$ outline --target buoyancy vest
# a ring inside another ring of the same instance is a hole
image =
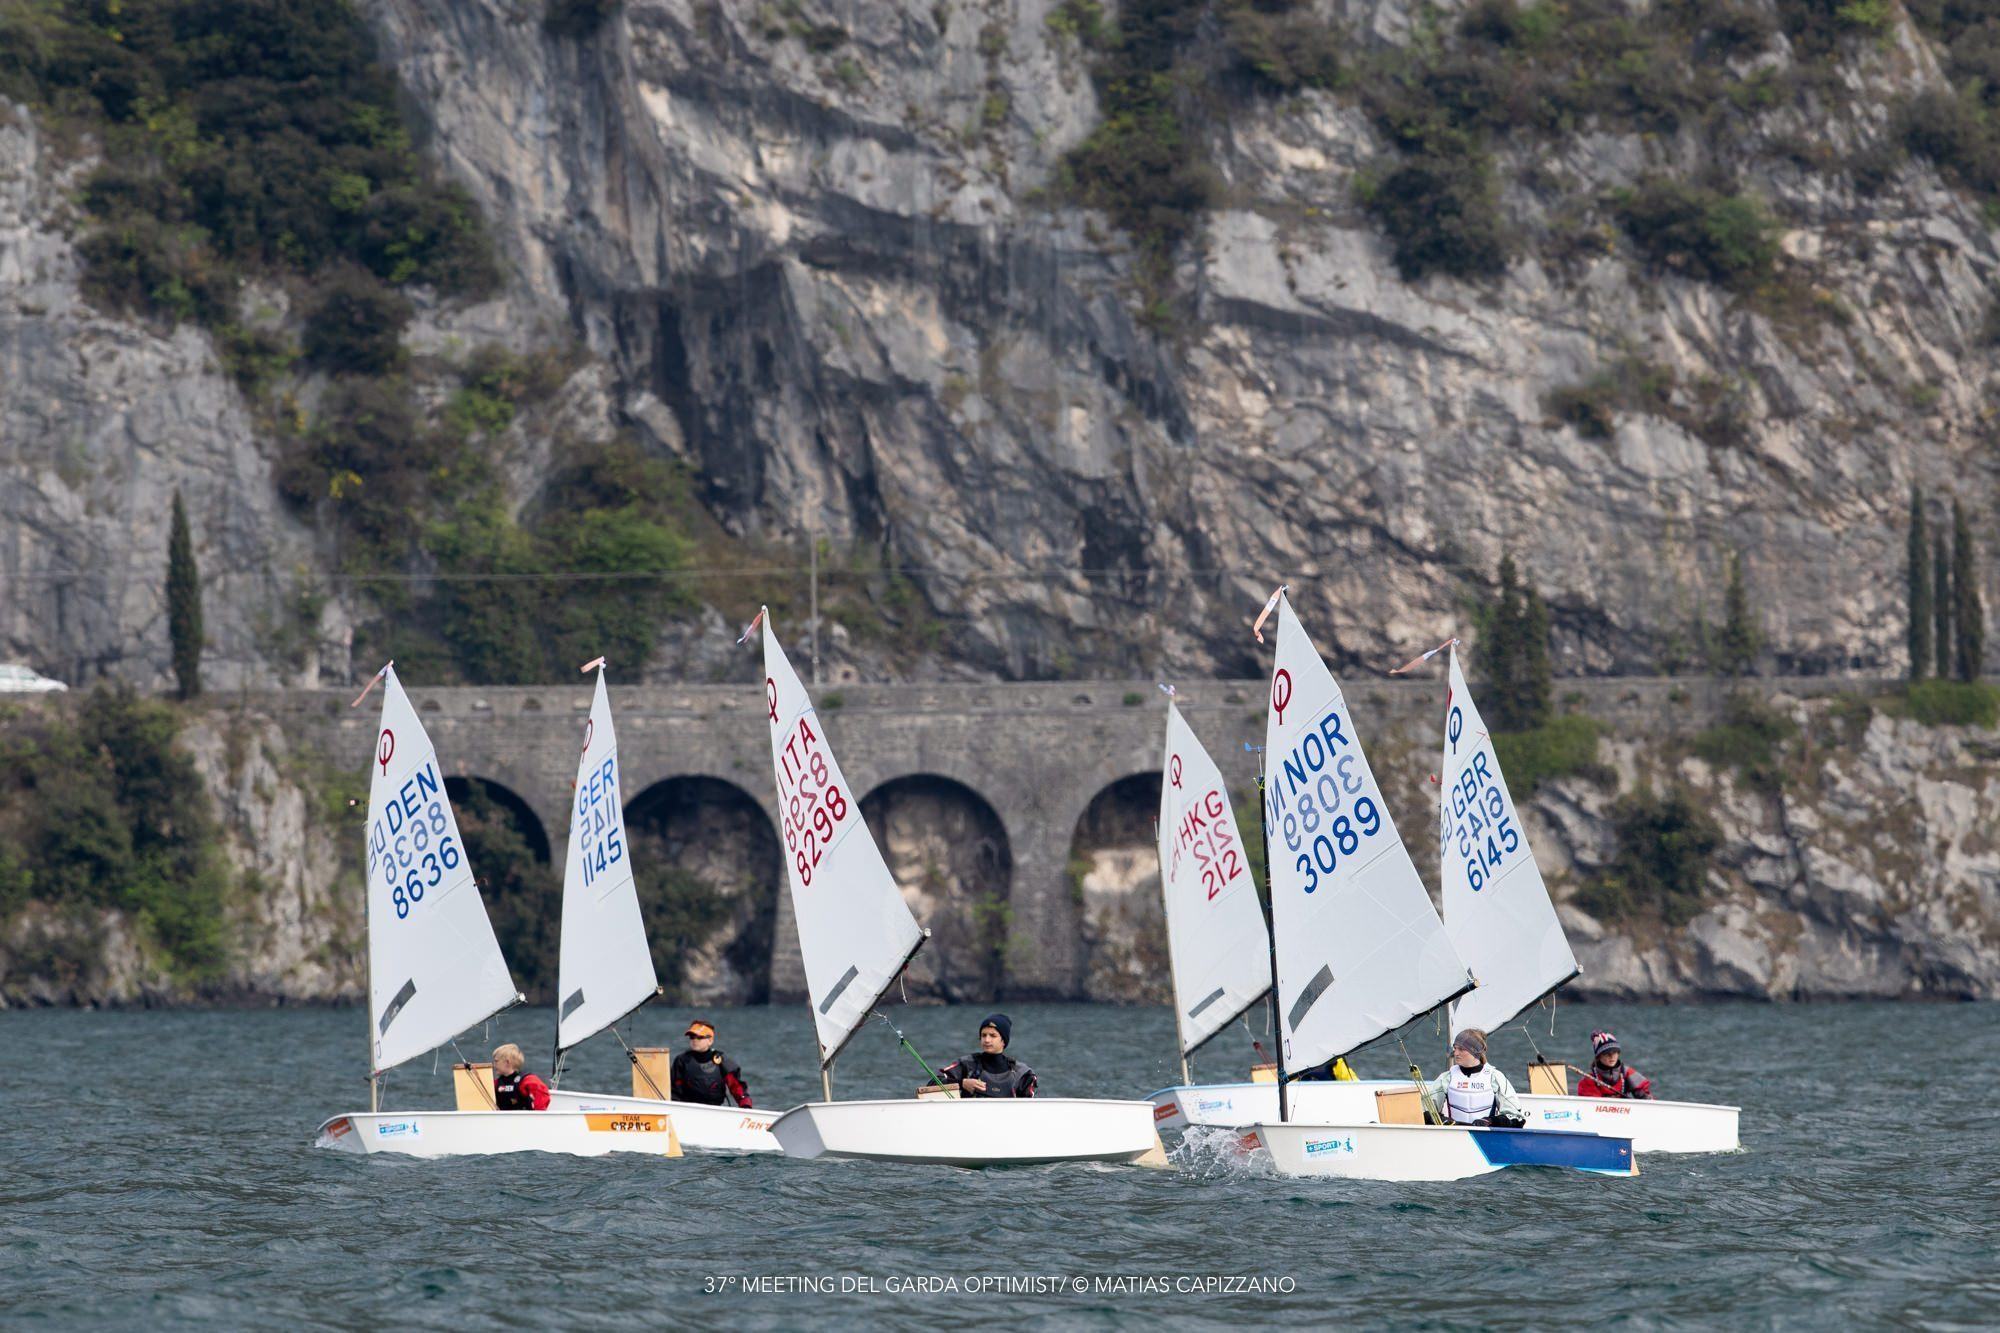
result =
[[[974,1076],[987,1084],[984,1093],[961,1093],[962,1096],[1011,1097],[1016,1095],[1018,1085],[1029,1072],[1026,1066],[1004,1054],[993,1055],[981,1051],[957,1063],[961,1078]]]
[[[727,1097],[727,1073],[736,1072],[737,1066],[720,1051],[712,1050],[705,1053],[684,1050],[675,1058],[672,1068],[672,1094],[674,1099],[713,1105],[723,1105]]]
[[[1497,1106],[1494,1075],[1491,1065],[1484,1064],[1470,1071],[1455,1066],[1450,1069],[1446,1087],[1446,1099],[1450,1121],[1457,1124],[1473,1124],[1492,1116]]]
[[[531,1098],[522,1090],[522,1081],[530,1076],[526,1070],[520,1070],[511,1075],[503,1076],[495,1072],[494,1077],[495,1104],[497,1109],[505,1111],[534,1110]]]

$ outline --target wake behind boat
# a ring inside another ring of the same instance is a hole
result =
[[[1164,1161],[1149,1102],[1022,1097],[965,1097],[837,1102],[832,1097],[832,1064],[929,936],[912,914],[860,812],[860,802],[838,765],[810,696],[790,664],[769,623],[767,610],[760,610],[744,637],[763,622],[764,693],[786,857],[786,870],[820,1053],[824,1100],[790,1110],[773,1123],[772,1132],[789,1156],[980,1166],[1075,1161]]]

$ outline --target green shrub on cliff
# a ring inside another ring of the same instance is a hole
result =
[[[1599,744],[1606,728],[1594,719],[1582,714],[1568,714],[1531,729],[1515,733],[1494,732],[1492,738],[1496,757],[1514,801],[1525,802],[1545,782],[1572,776],[1583,777],[1601,784],[1615,782],[1615,773],[1598,760]]]
[[[1617,849],[1609,870],[1585,884],[1574,896],[1575,904],[1601,920],[1653,919],[1674,927],[1686,924],[1702,911],[1708,870],[1721,841],[1721,831],[1689,792],[1677,788],[1661,795],[1646,786],[1622,798],[1612,807]]]
[[[222,913],[230,882],[217,825],[193,762],[176,744],[178,718],[172,707],[120,690],[98,689],[68,708],[44,707],[0,719],[0,838],[10,850],[0,865],[0,920],[30,899],[70,908],[110,908],[125,913],[178,977],[193,984],[214,979],[228,956]]]
[[[1927,726],[1961,726],[1991,729],[2000,724],[2000,688],[1983,681],[1968,682],[1946,679],[1932,679],[1908,683],[1903,701],[1910,717]]]

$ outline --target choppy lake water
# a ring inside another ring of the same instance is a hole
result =
[[[1075,1166],[976,1171],[757,1158],[511,1157],[424,1162],[313,1151],[312,1130],[328,1113],[366,1108],[363,1019],[358,1011],[0,1013],[8,1073],[0,1136],[0,1322],[65,1327],[473,1327],[491,1322],[596,1327],[982,1324],[1051,1315],[1067,1325],[1268,1320],[1431,1326],[1583,1324],[1982,1326],[2000,1321],[2000,1216],[1999,1005],[1563,1006],[1555,1050],[1581,1064],[1584,1033],[1609,1024],[1665,1095],[1741,1104],[1744,1152],[1720,1157],[1646,1157],[1636,1180],[1516,1169],[1449,1186],[1283,1181],[1183,1148],[1172,1172]],[[1172,1018],[1166,1010],[1019,1004],[1013,1048],[1055,1093],[1141,1096],[1174,1080]],[[761,1106],[784,1107],[818,1094],[809,1021],[795,1007],[711,1012]],[[921,1073],[878,1023],[841,1059],[836,1092],[854,1097],[906,1092]],[[969,1051],[979,1009],[894,1009],[897,1020],[933,1062]],[[391,1076],[385,1107],[448,1106],[449,1074],[420,1061]],[[578,1052],[567,1086],[618,1091],[630,1084],[623,1056],[607,1037]],[[547,1052],[554,1015],[525,1009],[496,1020],[491,1037]],[[1197,1058],[1197,1076],[1239,1077],[1249,1054],[1239,1032]],[[691,1011],[645,1010],[631,1038],[664,1043]],[[1046,1278],[1042,1293],[965,1295],[973,1279]],[[1495,1054],[1520,1083],[1529,1048],[1518,1031],[1498,1038]],[[1395,1074],[1403,1063],[1392,1041],[1356,1062],[1364,1074]],[[1207,1279],[1252,1278],[1276,1292],[1184,1291]],[[1409,1048],[1433,1070],[1441,1043],[1426,1027]],[[833,1291],[744,1292],[744,1278]],[[951,1278],[960,1292],[893,1291]]]

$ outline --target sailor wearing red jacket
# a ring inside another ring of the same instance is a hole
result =
[[[524,1056],[518,1045],[508,1042],[494,1049],[492,1059],[496,1108],[503,1111],[522,1110],[544,1111],[550,1106],[550,1092],[544,1081],[534,1074],[524,1072]]]
[[[1638,1071],[1623,1063],[1617,1038],[1609,1031],[1597,1031],[1592,1037],[1594,1058],[1591,1066],[1579,1080],[1578,1092],[1579,1096],[1633,1099],[1653,1099],[1651,1081]]]

